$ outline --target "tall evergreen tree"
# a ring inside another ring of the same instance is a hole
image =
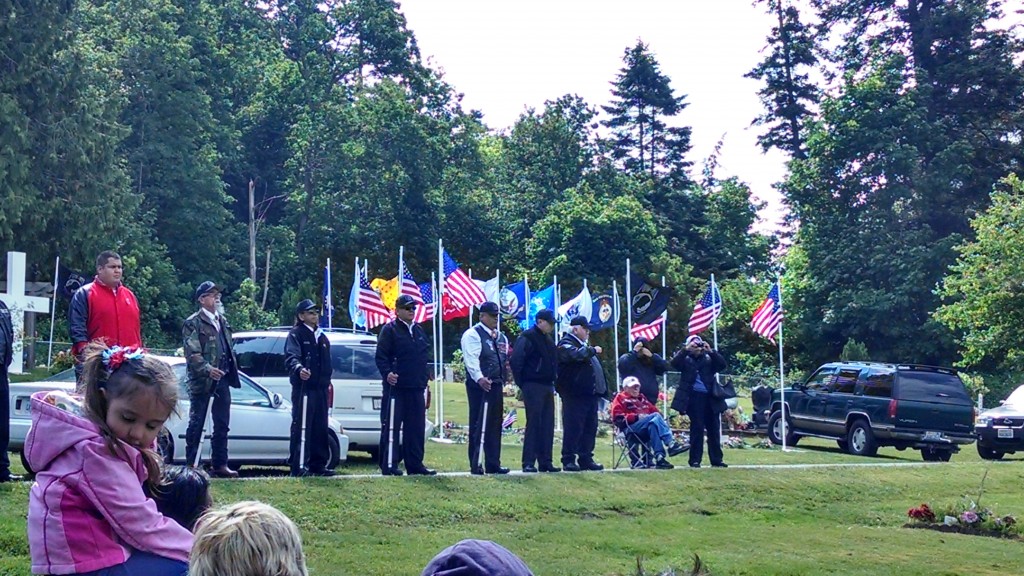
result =
[[[660,66],[646,44],[639,40],[635,46],[624,52],[624,65],[612,85],[613,103],[602,108],[610,117],[602,122],[614,135],[609,142],[611,157],[631,173],[646,176],[654,180],[661,176],[684,174],[690,165],[683,159],[690,148],[690,127],[667,127],[666,120],[674,117],[686,107],[685,96],[675,96],[668,77],[661,72]]]
[[[801,21],[799,10],[784,0],[762,0],[767,6],[768,11],[777,18],[777,24],[772,28],[767,40],[769,53],[746,77],[764,81],[764,86],[757,92],[766,111],[754,120],[754,125],[766,127],[766,131],[758,136],[758,141],[765,152],[774,147],[788,153],[792,158],[805,158],[804,141],[804,123],[810,117],[813,107],[820,99],[820,91],[810,79],[809,73],[817,64],[816,48],[813,30]]]

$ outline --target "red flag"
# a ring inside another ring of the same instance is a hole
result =
[[[442,306],[442,318],[446,321],[458,318],[468,317],[470,311],[470,307],[463,307],[454,301],[446,291],[441,300]]]

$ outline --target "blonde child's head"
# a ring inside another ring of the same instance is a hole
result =
[[[125,457],[122,442],[138,449],[145,455],[150,481],[156,484],[160,478],[159,461],[151,449],[158,434],[165,422],[176,409],[178,398],[178,382],[170,366],[139,349],[115,347],[109,348],[101,341],[94,341],[85,348],[82,379],[80,383],[84,396],[86,416],[100,428],[113,455]]]
[[[269,505],[254,501],[245,501],[212,510],[201,518],[197,527],[190,557],[189,576],[307,576],[307,572],[300,534],[294,523],[280,511]]]

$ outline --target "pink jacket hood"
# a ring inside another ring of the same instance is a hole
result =
[[[111,455],[97,425],[72,411],[72,405],[59,407],[47,401],[48,392],[38,392],[31,397],[32,424],[25,445],[26,459],[36,473],[36,480],[30,491],[28,532],[33,574],[70,574],[98,570],[123,563],[130,557],[132,550],[140,550],[187,563],[193,536],[186,529],[159,513],[154,502],[144,494],[142,484],[148,475],[142,452],[122,443],[129,460]]]

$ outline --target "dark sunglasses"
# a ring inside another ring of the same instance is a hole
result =
[[[411,305],[413,306],[407,306],[402,308],[403,310],[410,311],[415,311],[416,309],[416,305]]]

